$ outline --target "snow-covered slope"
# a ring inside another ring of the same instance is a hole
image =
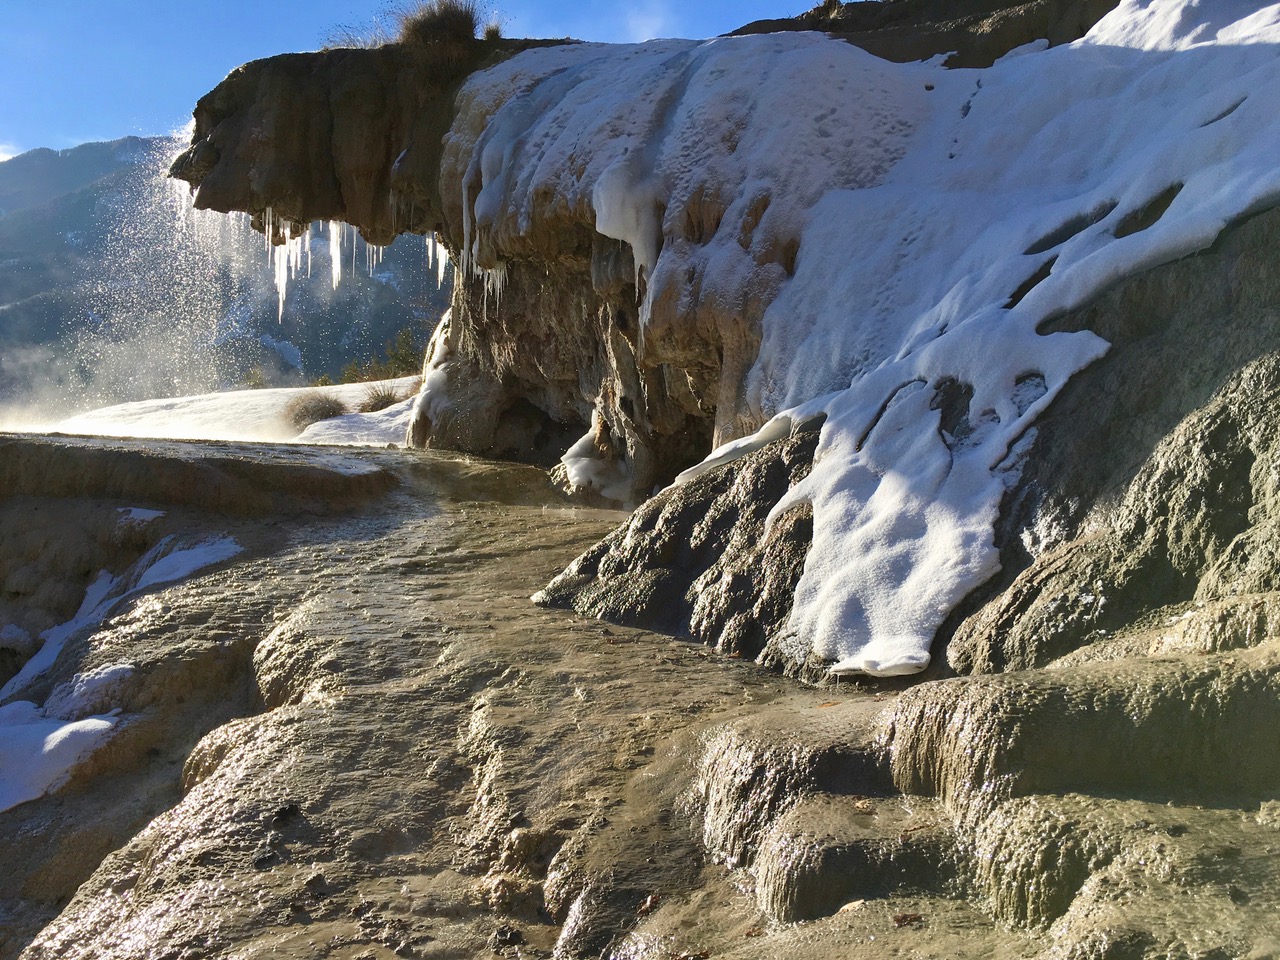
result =
[[[786,34],[699,43],[670,41],[627,47],[573,46],[530,51],[472,78],[459,97],[459,119],[447,144],[443,180],[462,183],[466,264],[482,269],[498,294],[505,268],[496,253],[561,209],[591,210],[598,233],[627,242],[634,254],[645,329],[765,302],[759,355],[746,380],[746,405],[771,437],[798,421],[826,415],[814,471],[777,508],[812,502],[815,536],[792,612],[790,652],[800,661],[814,652],[840,672],[908,674],[927,665],[932,636],[955,604],[999,567],[991,527],[1036,417],[1074,373],[1107,351],[1107,343],[1088,333],[1039,334],[1042,321],[1088,300],[1117,279],[1209,246],[1226,223],[1280,200],[1275,103],[1280,101],[1280,6],[1243,1],[1125,0],[1082,41],[1050,49],[1024,47],[986,70],[946,70],[936,63],[896,65],[815,35]],[[709,230],[689,230],[687,213],[706,209],[708,195],[717,201]],[[942,424],[947,394],[968,398],[966,411]]]

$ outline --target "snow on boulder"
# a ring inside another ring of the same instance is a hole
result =
[[[1205,6],[1173,0],[1128,0],[1074,45],[1017,50],[986,70],[947,70],[935,62],[897,65],[813,34],[530,51],[469,81],[445,158],[461,185],[467,230],[463,266],[493,271],[503,232],[526,233],[553,207],[593,207],[597,230],[630,245],[643,295],[643,329],[689,319],[706,303],[765,300],[760,351],[746,378],[745,406],[784,425],[826,415],[814,469],[775,509],[777,516],[802,501],[814,507],[814,540],[795,598],[787,645],[798,662],[815,653],[839,673],[902,674],[925,668],[933,635],[956,603],[999,568],[991,527],[1037,416],[1072,375],[1104,353],[1108,344],[1089,333],[1038,334],[1044,319],[1082,304],[1121,277],[1205,248],[1228,223],[1280,199],[1280,173],[1274,163],[1280,127],[1269,107],[1280,93],[1280,8],[1245,3]],[[719,226],[692,237],[672,220],[710,194],[718,200]],[[943,430],[939,391],[957,383],[968,397],[968,412]],[[698,302],[660,311],[655,304],[697,296]]]

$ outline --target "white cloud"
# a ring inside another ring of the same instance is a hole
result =
[[[0,142],[0,162],[8,160],[20,153],[25,152],[19,147],[11,143]]]

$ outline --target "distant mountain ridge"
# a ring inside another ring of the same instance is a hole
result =
[[[116,402],[215,390],[247,383],[294,384],[324,376],[336,379],[345,365],[380,357],[387,343],[406,327],[423,346],[448,300],[448,284],[439,290],[434,270],[427,270],[422,242],[408,237],[378,253],[348,231],[343,238],[343,281],[333,287],[329,240],[318,229],[311,256],[290,283],[282,317],[270,259],[261,237],[232,220],[205,214],[196,220],[181,199],[186,189],[165,177],[169,159],[182,145],[171,138],[128,137],[61,150],[37,149],[0,163],[0,407],[22,399],[41,409],[68,413]]]
[[[37,148],[0,163],[0,216],[44,204],[88,185],[125,167],[138,164],[161,142],[161,138],[144,138],[129,136],[114,141],[89,143],[62,150]]]

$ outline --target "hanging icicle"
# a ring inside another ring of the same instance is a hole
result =
[[[328,221],[329,241],[329,254],[331,265],[332,288],[336,291],[341,281],[342,275],[342,224],[337,221]]]

